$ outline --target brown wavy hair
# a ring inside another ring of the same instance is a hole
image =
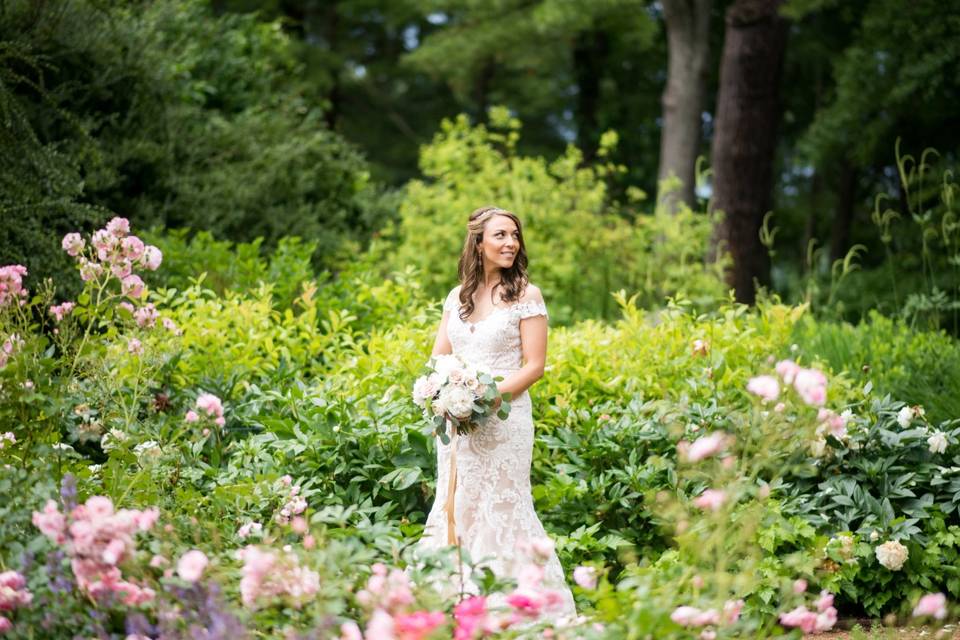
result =
[[[466,235],[458,266],[458,275],[461,286],[459,294],[460,304],[460,318],[465,321],[475,310],[473,295],[483,282],[484,276],[483,263],[479,249],[486,223],[495,215],[501,215],[510,218],[516,225],[519,238],[519,246],[512,265],[507,269],[501,269],[501,280],[495,288],[501,288],[500,297],[507,302],[517,302],[523,294],[529,281],[527,270],[528,262],[520,219],[512,212],[491,205],[481,207],[473,211],[468,218]]]

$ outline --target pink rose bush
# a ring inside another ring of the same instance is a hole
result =
[[[920,598],[912,613],[912,617],[930,617],[939,620],[943,620],[948,616],[946,596],[942,593],[927,594]]]
[[[125,605],[135,605],[150,601],[156,596],[152,589],[144,588],[123,579],[120,566],[136,553],[135,534],[150,530],[159,518],[159,511],[154,508],[141,511],[126,509],[115,511],[111,499],[101,496],[93,496],[67,514],[62,514],[53,500],[48,501],[42,512],[33,512],[33,524],[54,543],[64,548],[71,561],[71,566],[79,587],[97,601],[111,595],[117,596]]]
[[[9,306],[23,306],[26,302],[28,294],[28,290],[23,287],[23,278],[29,274],[25,266],[19,265],[7,265],[0,268],[0,310]]]

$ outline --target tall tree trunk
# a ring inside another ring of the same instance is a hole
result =
[[[711,0],[662,0],[668,43],[668,56],[667,83],[662,95],[663,125],[661,137],[658,179],[662,181],[672,175],[680,179],[681,185],[679,191],[660,193],[657,200],[673,211],[680,202],[693,206],[695,199],[695,164],[700,145],[702,111],[704,107],[709,60],[709,29]]]
[[[591,30],[578,33],[573,52],[574,71],[578,90],[576,107],[577,141],[586,162],[595,158],[600,136],[598,114],[602,76],[608,51],[608,35],[602,30]]]
[[[333,71],[332,85],[328,94],[328,99],[330,106],[325,115],[325,119],[328,127],[331,131],[335,130],[342,109],[341,73],[339,69]],[[331,52],[338,53],[340,29],[340,19],[337,4],[332,1],[327,7],[325,19],[326,31],[326,39]],[[316,15],[315,6],[310,2],[311,12]]]
[[[856,202],[857,171],[849,159],[843,158],[841,162],[837,204],[831,230],[831,244],[830,249],[831,263],[835,260],[844,258],[850,246],[850,232],[854,215]]]
[[[492,85],[496,68],[494,60],[491,58],[484,61],[477,71],[474,80],[474,102],[476,110],[476,119],[478,123],[486,123],[488,118],[489,99],[489,95]]]
[[[763,216],[771,208],[774,156],[780,112],[779,89],[786,38],[786,21],[777,13],[783,0],[736,0],[726,13],[725,41],[721,62],[715,135],[713,143],[712,164],[714,172],[713,208],[725,214],[713,233],[714,247],[730,251],[734,264],[727,274],[727,282],[734,289],[737,301],[752,304],[756,295],[754,279],[763,284],[769,283],[769,256],[758,238]]]

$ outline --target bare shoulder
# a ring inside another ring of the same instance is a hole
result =
[[[519,302],[534,302],[543,303],[544,301],[541,290],[535,285],[529,282],[520,298]]]

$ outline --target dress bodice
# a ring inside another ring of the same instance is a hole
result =
[[[453,348],[453,352],[476,366],[485,366],[497,373],[520,368],[522,364],[522,355],[520,335],[520,320],[537,315],[548,316],[544,302],[537,300],[531,300],[514,303],[508,306],[498,306],[485,317],[475,322],[462,321],[459,314],[460,308],[459,294],[461,286],[457,286],[448,295],[444,303],[444,309],[450,312],[447,323],[447,334]]]

